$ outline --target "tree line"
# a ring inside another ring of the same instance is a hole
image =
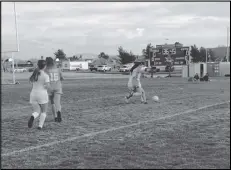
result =
[[[119,56],[118,54],[119,60],[119,61],[121,64],[125,64],[130,63],[135,61],[135,59],[139,56],[134,55],[131,51],[129,52],[123,49],[123,47],[119,47],[118,50]],[[75,55],[71,57],[67,57],[63,50],[61,49],[59,49],[54,53],[55,59],[64,60],[70,59],[70,61],[77,61],[82,60],[82,55],[78,56]],[[100,54],[98,56],[99,59],[103,59],[107,60],[109,59],[109,55],[103,52],[100,52]]]
[[[191,50],[190,54],[192,58],[191,57],[191,62],[195,63],[200,62],[205,62],[206,60],[206,55],[208,56],[208,61],[215,61],[216,59],[216,57],[213,50],[212,49],[208,49],[206,54],[206,48],[202,47],[198,48],[196,45],[192,45],[194,46],[191,46]],[[122,46],[120,46],[117,51],[118,51],[118,56],[120,64],[125,64],[134,62],[138,57],[139,56],[132,53],[134,52],[125,50]],[[82,60],[82,55],[79,56],[75,55],[71,57],[68,58],[62,49],[59,49],[54,53],[55,59],[64,60],[70,59],[70,61],[75,61]],[[148,44],[147,44],[146,48],[142,50],[142,55],[143,55],[145,59],[150,59],[150,52],[153,47],[154,49],[154,46],[150,43]],[[99,59],[103,59],[107,60],[109,59],[109,55],[103,52],[100,52],[100,54],[98,56]],[[221,60],[223,61],[227,61],[226,57],[225,57]],[[179,43],[180,42],[176,42],[175,44]]]

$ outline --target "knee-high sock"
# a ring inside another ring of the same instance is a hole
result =
[[[142,88],[141,93],[141,100],[142,102],[146,102],[146,97],[145,92]]]
[[[44,124],[46,117],[46,113],[41,113],[39,123],[39,127],[41,127],[42,128]]]

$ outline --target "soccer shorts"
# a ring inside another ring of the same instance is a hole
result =
[[[48,94],[47,91],[32,91],[30,94],[30,103],[45,104],[49,102]]]
[[[59,94],[63,94],[62,89],[62,85],[60,81],[58,82],[50,83],[50,86],[49,95]]]
[[[53,89],[49,90],[49,95],[52,96],[55,94],[63,94],[62,89],[63,88],[58,88],[60,89]]]

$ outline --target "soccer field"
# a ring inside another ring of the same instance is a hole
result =
[[[187,168],[230,168],[230,79],[215,79],[211,82],[205,83],[193,83],[181,78],[145,79],[141,80],[147,96],[148,105],[140,104],[140,97],[134,97],[129,104],[125,104],[124,97],[127,92],[127,76],[116,76],[112,78],[108,78],[102,77],[93,78],[91,77],[65,80],[63,85],[62,110],[63,119],[62,123],[54,122],[50,108],[42,131],[37,131],[38,120],[34,121],[34,128],[28,129],[27,123],[32,111],[29,101],[29,96],[31,85],[26,81],[21,81],[19,85],[2,85],[2,101],[2,127],[1,131],[2,139],[2,168],[100,168]],[[152,95],[158,95],[161,103],[156,103],[151,100]]]

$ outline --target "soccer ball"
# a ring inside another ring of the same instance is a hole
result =
[[[159,102],[159,97],[157,96],[153,96],[152,98],[155,102]]]

